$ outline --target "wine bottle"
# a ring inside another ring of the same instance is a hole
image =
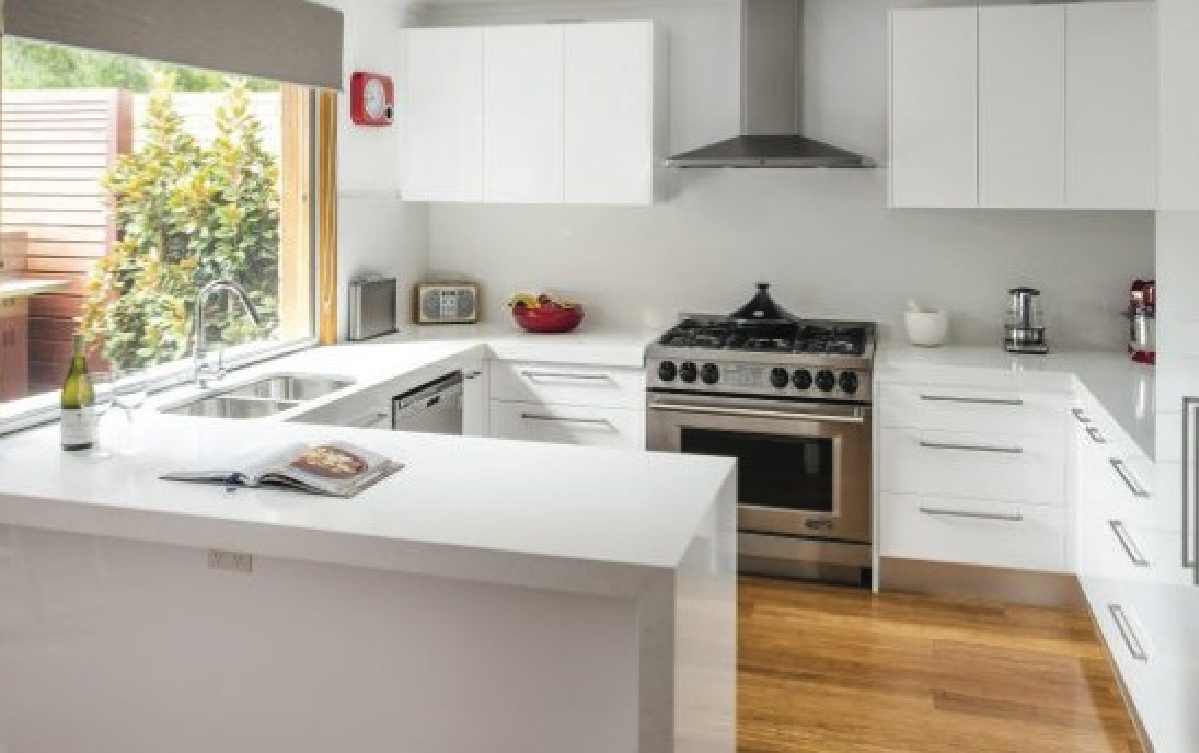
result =
[[[96,438],[96,422],[94,412],[94,391],[86,360],[82,337],[76,335],[72,341],[72,355],[69,369],[61,393],[61,443],[64,450],[71,451],[87,450],[93,448]]]

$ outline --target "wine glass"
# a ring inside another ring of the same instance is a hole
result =
[[[125,432],[127,436],[127,441],[125,447],[127,451],[137,450],[135,420],[138,410],[148,401],[150,381],[147,371],[141,368],[126,368],[116,373],[116,379],[114,383],[114,404],[123,411],[125,418]]]
[[[109,457],[110,453],[105,450],[101,437],[102,420],[114,404],[115,398],[115,374],[111,371],[94,370],[89,372],[88,376],[92,386],[93,396],[92,414],[95,431],[95,437],[92,449],[89,454],[94,457]]]

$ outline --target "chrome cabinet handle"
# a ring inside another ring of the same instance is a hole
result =
[[[816,412],[811,413],[800,410],[777,410],[731,407],[716,407],[676,403],[653,402],[649,404],[649,410],[703,415],[752,418],[772,418],[833,423],[862,424],[866,421],[861,409],[854,409],[852,413],[845,415],[840,415]]]
[[[605,374],[583,374],[560,372],[534,371],[520,371],[521,375],[527,379],[534,382],[541,380],[570,381],[576,381],[593,383],[604,382],[615,385],[615,381],[612,376]]]
[[[945,443],[929,441],[920,441],[919,445],[924,448],[940,450],[990,453],[1001,454],[1022,454],[1026,451],[1020,447],[1014,447],[949,443]]]
[[[1142,498],[1147,498],[1151,495],[1144,489],[1132,474],[1127,465],[1122,459],[1116,458],[1110,458],[1109,463],[1121,478],[1135,497]]]
[[[1136,636],[1135,632],[1122,607],[1116,604],[1109,604],[1108,609],[1125,643],[1130,655],[1137,661],[1145,662],[1149,659],[1142,643]]]
[[[562,423],[571,423],[587,425],[600,426],[615,431],[616,427],[610,420],[606,419],[575,418],[551,416],[535,414],[522,413],[520,416],[522,420]]]
[[[1106,444],[1109,442],[1095,426],[1088,426],[1084,429],[1094,443],[1098,444]]]
[[[1026,402],[1022,399],[988,398],[972,398],[943,395],[929,394],[921,394],[920,399],[925,401],[936,402],[944,402],[981,405],[1014,406],[1024,406]]]
[[[1071,410],[1071,412],[1075,419],[1084,424],[1091,423],[1091,419],[1086,414],[1084,410],[1080,408],[1075,408]]]
[[[1199,406],[1199,398],[1187,397],[1182,399],[1183,425],[1183,432],[1181,448],[1182,500],[1181,508],[1182,566],[1193,571],[1193,582],[1199,586],[1199,557],[1193,549],[1199,542],[1199,511],[1196,507],[1196,485],[1195,472],[1199,457],[1196,453],[1199,448],[1194,440],[1196,410]]]
[[[1139,568],[1148,568],[1152,564],[1146,560],[1122,521],[1110,520],[1109,525],[1127,555],[1134,565]]]
[[[921,513],[934,516],[950,517],[1007,522],[1023,522],[1025,517],[1021,514],[985,513],[926,507],[919,507]]]

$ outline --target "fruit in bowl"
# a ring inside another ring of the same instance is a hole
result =
[[[584,310],[578,303],[546,294],[535,296],[528,294],[518,293],[509,300],[508,304],[518,325],[527,331],[533,333],[559,334],[571,332],[578,327],[584,316]]]

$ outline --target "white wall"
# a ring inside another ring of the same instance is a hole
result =
[[[407,310],[412,282],[424,277],[427,267],[428,231],[426,206],[402,202],[399,197],[399,170],[402,118],[389,128],[368,128],[354,125],[350,119],[348,93],[340,96],[338,117],[339,211],[338,267],[339,337],[344,338],[347,330],[346,301],[347,283],[355,276],[371,272],[399,277],[401,312]],[[347,87],[350,73],[361,70],[399,76],[399,29],[408,24],[409,4],[406,0],[323,0],[324,4],[341,9],[345,15],[344,83]]]
[[[886,210],[886,172],[880,171],[716,170],[675,172],[672,200],[649,209],[439,205],[430,206],[430,263],[434,270],[482,279],[495,303],[514,290],[549,288],[571,294],[590,306],[591,322],[660,327],[684,310],[725,312],[742,303],[757,280],[774,281],[779,299],[799,313],[869,318],[897,327],[905,300],[913,296],[954,313],[954,337],[958,342],[994,343],[1000,336],[1005,289],[1013,284],[1033,284],[1043,289],[1053,342],[1059,346],[1122,347],[1128,327],[1119,316],[1132,278],[1153,273],[1153,225],[1150,213],[894,211]],[[518,10],[454,6],[427,20],[431,23],[513,22],[567,18],[655,17],[668,28],[671,46],[672,151],[681,151],[733,134],[737,124],[737,6],[729,0],[699,0],[686,3],[607,4],[601,10],[523,5]],[[904,0],[807,0],[805,108],[809,134],[866,153],[885,163],[887,50],[886,13],[889,6],[921,4]]]

